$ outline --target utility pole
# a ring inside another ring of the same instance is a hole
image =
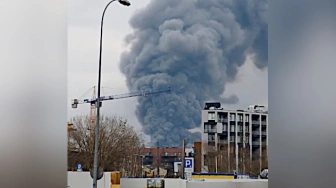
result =
[[[160,169],[159,158],[160,156],[159,155],[160,151],[159,153],[160,146],[159,148],[159,142],[157,142],[157,174],[158,178],[160,174]]]
[[[183,139],[182,144],[182,179],[186,178],[185,177],[185,167],[184,169],[185,165],[185,139]]]

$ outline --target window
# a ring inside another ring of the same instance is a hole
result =
[[[224,113],[218,112],[218,117],[217,115],[218,119],[218,122],[225,122],[227,121],[226,117],[225,118]],[[226,120],[226,121],[225,121],[225,120]]]
[[[215,120],[215,112],[209,112],[208,115],[208,120]]]
[[[231,125],[230,128],[230,132],[235,132],[235,125]]]
[[[212,126],[208,124],[204,124],[204,132],[206,133],[210,131],[211,127]]]
[[[165,154],[165,156],[168,156],[169,155],[166,151]]]
[[[177,153],[174,153],[174,156],[177,156]]]
[[[235,136],[230,136],[230,140],[231,142],[235,141]]]
[[[215,135],[208,135],[208,140],[211,141],[215,141]]]
[[[239,120],[237,121],[242,122],[243,122],[243,115],[239,115],[238,118],[239,116]]]
[[[249,122],[249,116],[247,114],[245,117],[245,122]]]
[[[243,130],[243,126],[242,125],[238,125],[237,128],[237,132],[242,132]]]
[[[230,121],[235,121],[235,114],[230,114]]]
[[[241,136],[237,136],[237,140],[238,142],[242,142],[243,137]]]
[[[249,126],[245,126],[245,132],[249,132]]]
[[[223,124],[223,131],[228,131],[228,127],[227,124]]]

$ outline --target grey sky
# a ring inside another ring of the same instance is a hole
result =
[[[89,114],[89,105],[81,105],[76,109],[70,109],[70,99],[79,97],[97,83],[97,76],[99,44],[100,19],[103,10],[108,1],[104,0],[95,1],[83,0],[70,0],[68,10],[68,74],[69,118],[78,114]],[[118,2],[114,2],[107,10],[104,24],[103,51],[102,64],[103,62],[102,86],[107,88],[101,94],[106,95],[129,93],[126,85],[125,78],[119,71],[119,59],[120,55],[127,47],[123,41],[124,37],[132,31],[127,22],[132,14],[140,8],[145,6],[150,0],[140,0],[136,1],[131,1],[132,5],[128,7],[121,6]],[[229,106],[226,108],[247,108],[248,105],[257,103],[267,105],[268,93],[268,78],[267,69],[262,71],[254,67],[253,62],[247,62],[240,70],[237,81],[226,86],[226,93],[223,95],[236,94],[239,98],[239,103],[234,105]],[[135,126],[139,131],[141,127],[135,115],[135,107],[137,102],[135,98],[130,98],[104,102],[102,110],[103,114],[111,114],[123,117],[129,120],[130,124]]]

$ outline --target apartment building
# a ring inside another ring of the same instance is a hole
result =
[[[267,110],[264,106],[256,105],[251,106],[246,110],[228,110],[221,108],[221,104],[216,102],[217,103],[206,103],[205,107],[202,111],[202,123],[201,127],[202,131],[202,167],[206,172],[208,168],[207,160],[206,160],[210,153],[214,151],[218,153],[218,150],[226,151],[226,156],[228,159],[227,163],[229,163],[227,168],[224,169],[227,171],[241,171],[239,165],[242,160],[242,155],[248,155],[250,161],[255,160],[256,156],[260,159],[259,164],[260,171],[262,167],[262,160],[261,162],[262,155],[267,155],[268,137],[268,114]],[[217,157],[215,163],[217,172]],[[213,169],[209,171],[214,171]]]

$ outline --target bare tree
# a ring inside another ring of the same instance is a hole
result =
[[[202,145],[202,149],[204,153],[204,166],[208,167],[207,168],[202,170],[207,170],[209,172],[215,172],[216,170],[216,151],[216,147],[208,144],[207,143],[203,143]]]
[[[239,168],[238,170],[240,173],[249,174],[251,170],[251,165],[250,148],[248,147],[242,147],[240,148],[239,149],[239,156],[238,154],[239,162]]]
[[[213,145],[203,144],[203,150],[205,154],[204,159],[205,166],[207,166],[208,170],[208,172],[232,172],[235,168],[235,162],[234,147],[230,146],[226,143],[222,143],[217,145],[217,148]]]
[[[140,150],[143,144],[143,141],[138,133],[137,134],[133,127],[128,124],[127,120],[113,116],[100,116],[99,162],[99,165],[106,171],[118,170],[123,173],[127,172],[131,174],[136,174],[136,160],[135,155],[140,154]],[[92,168],[93,161],[94,141],[94,136],[95,130],[88,130],[90,121],[89,116],[82,115],[80,116],[73,117],[71,121],[76,131],[69,132],[68,137],[69,150],[68,161],[69,170],[74,169],[77,163],[81,163],[83,167],[83,170],[88,170]]]
[[[262,163],[261,166],[262,170],[264,169],[268,169],[268,148],[266,147],[262,149],[262,153],[261,162]]]
[[[261,165],[260,165],[261,160],[260,149],[258,149],[252,152],[252,159],[251,163],[250,176],[255,176],[259,174],[261,170]]]

